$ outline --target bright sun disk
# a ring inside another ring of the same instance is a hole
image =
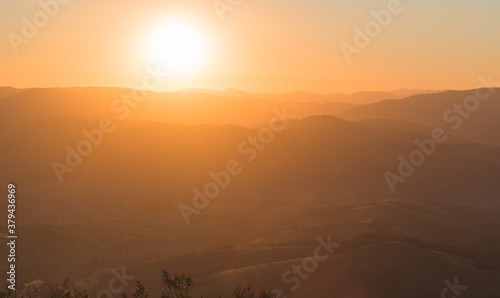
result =
[[[157,27],[152,33],[147,41],[146,50],[148,58],[151,62],[165,66],[168,69],[176,73],[190,73],[197,70],[200,66],[207,51],[207,45],[202,35],[191,24],[178,20],[172,20]]]

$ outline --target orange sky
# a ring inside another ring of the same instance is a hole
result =
[[[250,91],[277,92],[301,90],[321,93],[334,92],[352,92],[364,90],[390,90],[402,88],[429,89],[464,89],[476,87],[477,77],[495,73],[500,63],[500,39],[495,32],[500,26],[500,1],[484,0],[400,1],[398,14],[391,14],[391,21],[374,36],[368,46],[352,56],[351,64],[347,62],[340,46],[342,42],[354,45],[355,27],[365,28],[366,23],[375,20],[370,11],[388,10],[391,1],[355,1],[350,0],[322,1],[277,0],[273,1],[244,0],[231,11],[226,12],[222,22],[211,0],[145,1],[106,1],[102,0],[70,1],[65,4],[57,4],[58,9],[27,43],[18,44],[18,54],[12,45],[12,34],[22,35],[23,16],[30,20],[42,10],[37,1],[4,1],[0,2],[0,16],[2,20],[0,51],[0,85],[17,87],[114,86],[132,87],[138,84],[152,60],[144,50],[147,38],[164,21],[173,18],[180,18],[194,28],[207,44],[202,60],[190,73],[173,75],[158,91],[195,87],[216,89],[237,88]],[[56,0],[40,0],[50,4]],[[228,0],[216,0],[226,4]]]

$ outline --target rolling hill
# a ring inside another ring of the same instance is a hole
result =
[[[500,134],[497,133],[500,125],[497,113],[500,109],[500,89],[492,89],[493,93],[487,100],[475,100],[477,93],[488,94],[489,90],[485,89],[478,89],[465,91],[449,91],[433,94],[416,95],[400,100],[388,100],[364,106],[355,107],[336,115],[342,119],[351,120],[383,119],[407,121],[422,125],[433,127],[450,128],[450,132],[469,141],[496,146],[500,146]]]

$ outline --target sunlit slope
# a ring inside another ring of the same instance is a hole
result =
[[[392,193],[384,176],[385,171],[398,172],[399,155],[406,157],[418,147],[412,142],[417,138],[423,139],[428,137],[412,130],[407,133],[370,127],[370,123],[354,123],[331,117],[313,117],[300,121],[292,122],[260,151],[250,145],[247,138],[258,135],[259,130],[232,126],[201,125],[193,126],[137,121],[116,122],[115,131],[103,135],[102,143],[93,147],[89,156],[80,156],[79,162],[68,164],[68,156],[72,157],[79,143],[87,139],[81,130],[91,131],[98,127],[100,119],[82,120],[51,119],[16,122],[4,122],[0,129],[3,141],[0,145],[2,167],[10,171],[0,173],[2,181],[15,181],[23,185],[23,192],[29,195],[25,200],[35,204],[78,197],[82,200],[128,200],[143,196],[150,200],[165,200],[171,202],[190,202],[193,196],[193,188],[203,189],[206,184],[212,181],[209,172],[218,172],[224,169],[229,161],[236,160],[243,169],[218,196],[216,200],[232,202],[295,202],[322,201],[381,196],[390,196],[443,201],[498,208],[499,187],[497,182],[500,177],[499,150],[472,144],[445,143],[436,148],[436,152],[404,182],[396,185],[396,191]],[[60,184],[53,162],[68,166],[71,171],[62,171]],[[41,193],[54,194],[47,197],[37,195]]]
[[[68,275],[90,289],[103,287],[110,278],[109,269],[127,266],[127,273],[136,275],[153,293],[158,290],[158,278],[161,267],[173,272],[189,272],[195,277],[195,293],[227,293],[236,282],[251,283],[257,288],[279,288],[286,292],[291,285],[281,282],[283,273],[312,255],[318,243],[316,239],[330,237],[341,244],[328,260],[321,263],[309,279],[305,280],[294,294],[298,297],[326,297],[329,292],[360,297],[375,297],[397,293],[406,297],[439,293],[445,278],[452,279],[456,276],[471,289],[464,297],[498,291],[497,285],[500,277],[499,239],[500,220],[497,213],[482,209],[447,204],[396,199],[371,199],[367,200],[327,203],[289,204],[226,204],[217,202],[188,227],[174,218],[175,207],[161,202],[146,204],[142,201],[125,203],[80,204],[77,208],[69,209],[70,203],[60,206],[68,212],[59,217],[46,218],[51,223],[22,225],[23,241],[32,245],[23,246],[19,253],[29,264],[19,277],[22,281],[61,279]]]

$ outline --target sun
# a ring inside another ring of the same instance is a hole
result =
[[[148,60],[153,63],[162,65],[174,73],[183,74],[196,72],[204,61],[208,51],[208,44],[203,34],[192,24],[183,20],[177,19],[171,19],[155,27],[149,35],[146,42],[145,50]]]

